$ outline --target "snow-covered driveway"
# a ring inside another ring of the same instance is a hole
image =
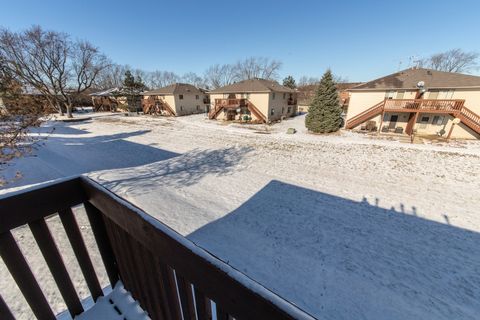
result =
[[[346,133],[340,136],[314,136],[305,134],[300,117],[268,128],[269,134],[258,134],[266,129],[262,126],[248,129],[233,125],[226,126],[204,120],[201,115],[174,119],[113,116],[76,123],[55,125],[55,131],[33,156],[18,160],[4,171],[8,178],[20,170],[23,177],[11,183],[10,188],[74,174],[85,173],[256,280],[321,319],[475,319],[480,312],[480,144],[476,142],[451,146],[427,145],[407,145],[392,141],[376,141],[356,134]],[[285,135],[286,127],[297,127],[298,135]]]

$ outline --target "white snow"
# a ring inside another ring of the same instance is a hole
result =
[[[84,122],[66,123],[52,122],[40,129],[40,136],[49,136],[33,155],[15,161],[3,170],[4,177],[11,181],[4,193],[29,185],[76,174],[86,174],[263,285],[319,318],[332,319],[474,319],[480,311],[480,218],[477,211],[480,206],[480,141],[471,141],[446,143],[406,144],[392,139],[382,139],[350,132],[324,136],[306,134],[302,116],[268,127],[263,125],[247,126],[205,120],[203,115],[176,118],[126,117],[119,115],[100,115]],[[6,298],[13,288],[2,281],[0,292]],[[298,134],[285,134],[289,127],[297,128]],[[6,272],[0,263],[0,273]]]

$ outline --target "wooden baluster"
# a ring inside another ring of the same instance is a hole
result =
[[[195,287],[194,289],[194,293],[197,312],[198,320],[212,320],[211,303],[210,299],[204,296],[204,295],[199,289]]]
[[[119,279],[116,261],[106,232],[105,225],[102,217],[102,213],[98,209],[88,202],[87,201],[84,205],[95,239],[109,278],[112,289],[116,283]]]
[[[59,212],[60,218],[66,232],[68,238],[85,279],[90,292],[94,301],[96,301],[98,297],[103,295],[103,293],[97,277],[92,263],[79,228],[71,209],[67,209]]]
[[[27,263],[13,237],[10,231],[0,234],[0,254],[7,268],[17,284],[36,317],[41,320],[46,319],[55,319],[55,316],[52,311],[36,280]]]
[[[219,304],[216,304],[216,312],[217,320],[230,320],[231,318],[231,316],[224,310],[223,309]]]
[[[186,320],[196,320],[196,315],[192,291],[192,288],[189,282],[184,279],[180,274],[176,274],[177,284],[179,292],[180,299],[182,307],[183,319]]]
[[[1,295],[0,296],[0,314],[4,320],[15,320],[15,319],[11,311],[6,304],[3,299]]]
[[[78,315],[84,311],[68,273],[57,247],[44,219],[41,219],[28,224],[35,239],[56,283],[72,317]]]

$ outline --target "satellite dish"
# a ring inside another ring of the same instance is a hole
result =
[[[419,88],[423,88],[425,86],[425,82],[424,81],[420,81],[417,83],[417,87]]]

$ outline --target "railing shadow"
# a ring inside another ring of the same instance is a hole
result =
[[[378,198],[375,204],[369,204],[366,199],[358,202],[276,181],[272,181],[238,208],[222,218],[212,222],[190,234],[188,238],[218,257],[318,318],[343,319],[472,319],[479,315],[480,307],[480,234],[453,226],[420,218],[416,208],[407,209],[401,204],[400,211],[378,207]]]

